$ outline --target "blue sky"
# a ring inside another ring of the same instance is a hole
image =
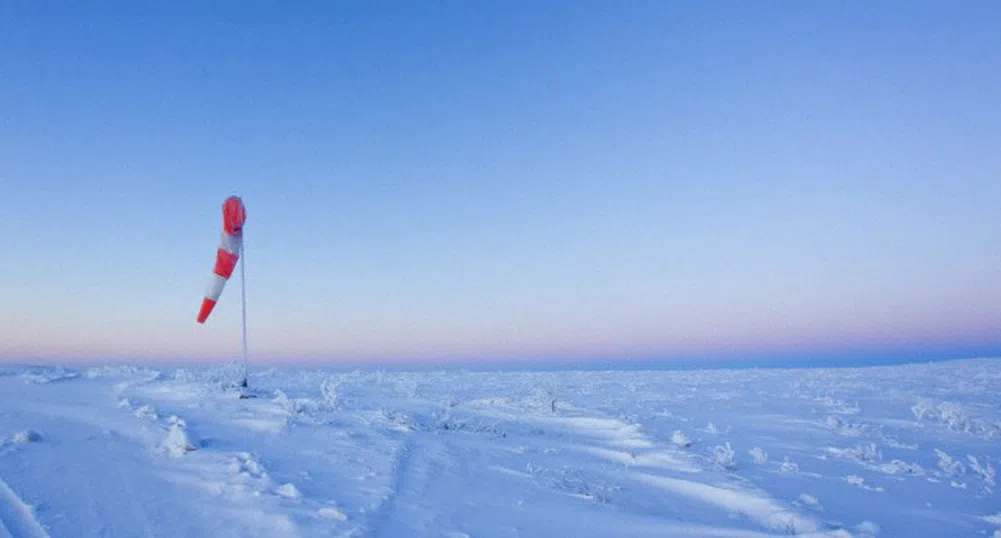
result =
[[[864,360],[868,357],[935,358],[1001,354],[1001,32],[999,2],[426,2],[181,3],[103,2],[59,6],[17,1],[0,6],[0,360],[219,360],[236,355],[239,338],[238,282],[232,282],[205,327],[194,321],[212,266],[225,196],[239,193],[247,204],[248,309],[252,356],[258,360],[490,362],[577,360]]]

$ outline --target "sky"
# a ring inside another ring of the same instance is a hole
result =
[[[245,201],[248,333],[252,362],[321,361],[364,364],[732,361],[843,362],[1001,355],[1001,3],[994,1],[719,1],[147,2],[106,1],[56,4],[17,0],[0,4],[0,361],[224,361],[240,356],[240,281],[232,279],[207,324],[195,323],[221,231],[221,202],[234,193]]]

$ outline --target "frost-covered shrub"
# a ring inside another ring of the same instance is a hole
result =
[[[605,483],[596,477],[585,475],[581,469],[568,467],[557,470],[542,469],[540,474],[555,487],[560,490],[585,497],[600,503],[609,503],[613,496],[621,488]]]
[[[134,415],[139,418],[142,418],[154,421],[158,419],[158,415],[156,411],[152,406],[148,405],[144,405],[134,410]]]
[[[929,412],[934,410],[934,404],[931,400],[925,399],[920,399],[910,408],[912,413],[918,421],[922,421]]]
[[[855,461],[864,462],[874,462],[881,459],[881,454],[877,449],[873,442],[868,444],[860,444],[855,447],[849,448],[828,448],[829,452],[839,457]]]
[[[859,437],[864,434],[867,429],[865,425],[857,423],[847,423],[843,421],[838,417],[834,415],[830,415],[825,419],[825,424],[830,428],[834,430],[841,435],[851,437]]]
[[[735,468],[736,464],[735,459],[735,454],[729,442],[724,445],[718,445],[713,448],[712,457],[713,463],[727,469]]]
[[[279,406],[289,415],[295,415],[299,413],[299,408],[296,401],[288,396],[281,389],[276,389],[274,392],[274,396],[271,401]]]
[[[464,429],[465,423],[453,417],[452,409],[459,404],[450,396],[445,399],[433,413],[432,419],[433,421],[433,428],[440,431],[451,431]]]
[[[786,473],[796,473],[799,471],[798,464],[792,461],[787,457],[785,457],[783,462],[780,465],[780,471]]]
[[[908,463],[898,459],[894,459],[888,463],[882,465],[878,468],[884,473],[894,475],[913,475],[920,476],[924,475],[924,471],[922,467],[915,463]]]
[[[953,458],[943,451],[939,449],[934,449],[935,452],[939,459],[938,466],[945,475],[950,477],[961,476],[965,474],[965,467],[961,461],[954,460]]]
[[[848,483],[854,486],[864,486],[865,479],[857,475],[849,475],[843,478]]]
[[[996,472],[994,467],[985,459],[983,466],[976,457],[972,455],[967,455],[970,469],[980,477],[984,484],[984,489],[988,492],[992,492],[996,484]]]
[[[994,439],[1001,436],[1001,427],[997,424],[990,424],[980,419],[970,416],[959,403],[945,401],[936,403],[931,400],[922,398],[910,409],[918,421],[927,420],[940,423],[952,430],[971,434],[984,439]]]
[[[550,377],[536,386],[530,398],[529,399],[533,406],[547,409],[551,413],[556,414],[559,401],[558,390],[555,378]]]
[[[342,382],[332,377],[329,377],[321,383],[321,394],[323,402],[323,406],[329,411],[337,410],[340,406],[340,397],[338,389],[340,388]]]

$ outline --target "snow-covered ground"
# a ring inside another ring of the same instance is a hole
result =
[[[797,534],[816,536],[1001,536],[1001,497],[997,496],[996,470],[1001,464],[1001,360],[974,360],[932,364],[858,369],[569,372],[339,372],[288,368],[251,371],[255,399],[240,399],[231,384],[236,375],[228,368],[160,370],[125,367],[82,369],[0,368],[0,537],[153,536],[282,536],[491,537],[495,536],[752,537]]]

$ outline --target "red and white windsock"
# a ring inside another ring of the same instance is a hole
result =
[[[212,279],[210,283],[197,318],[198,323],[204,323],[209,316],[217,302],[229,278],[232,274],[242,252],[243,234],[243,228],[246,218],[246,210],[240,198],[232,195],[224,201],[223,208],[223,220],[224,228],[217,253]]]

